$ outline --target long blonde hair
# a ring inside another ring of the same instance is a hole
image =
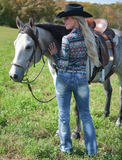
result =
[[[84,17],[80,16],[72,16],[78,20],[78,23],[81,29],[82,35],[83,33],[85,43],[87,50],[87,54],[91,60],[94,64],[95,66],[99,67],[101,64],[98,57],[98,53],[96,44],[94,35],[93,34],[88,26],[86,21]]]

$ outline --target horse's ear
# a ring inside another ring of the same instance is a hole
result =
[[[24,26],[24,25],[20,20],[18,16],[16,18],[16,24],[19,29],[23,28]]]
[[[29,20],[29,24],[32,29],[34,29],[35,25],[34,24],[33,18],[30,17]]]

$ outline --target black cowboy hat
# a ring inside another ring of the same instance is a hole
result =
[[[56,19],[69,16],[79,16],[88,17],[92,17],[92,15],[84,11],[83,10],[83,6],[79,4],[69,4],[65,6],[65,11],[59,13],[56,17]]]

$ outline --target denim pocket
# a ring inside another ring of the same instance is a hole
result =
[[[58,75],[57,78],[64,86],[67,86],[69,81],[69,78],[65,77],[61,75]]]
[[[82,84],[83,85],[78,86],[78,89],[82,91],[87,91],[88,89],[88,82],[87,81]]]
[[[88,79],[87,81],[87,76],[86,75],[82,75],[79,77],[77,77],[77,84],[78,88],[84,86],[86,83],[87,85]]]

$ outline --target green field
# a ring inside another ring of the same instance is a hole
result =
[[[86,155],[83,137],[83,129],[81,132],[81,140],[73,140],[73,153],[70,157],[60,152],[59,146],[60,142],[58,136],[54,136],[56,131],[58,128],[58,110],[57,103],[56,99],[48,103],[43,104],[36,101],[31,95],[28,89],[27,85],[22,84],[18,83],[12,82],[9,77],[9,72],[14,55],[14,47],[13,43],[17,36],[19,30],[5,27],[0,27],[0,160],[43,160],[78,160],[82,159],[86,160],[90,158]],[[94,124],[96,132],[98,147],[98,155],[93,159],[100,160],[122,160],[122,127],[116,127],[115,125],[119,111],[119,90],[118,79],[115,74],[111,79],[113,89],[113,93],[112,97],[110,114],[108,118],[101,117],[104,111],[105,101],[105,97],[104,92],[100,84],[90,84],[90,109]],[[47,63],[43,71],[37,80],[32,85],[34,93],[39,99],[43,100],[47,100],[51,98],[55,95],[55,90],[53,84],[53,80],[49,72],[48,68]],[[39,62],[36,66],[31,68],[29,72],[29,77],[31,81],[38,73],[42,65],[42,62]],[[71,132],[75,129],[74,98],[72,98],[71,105],[71,121],[70,119]]]

